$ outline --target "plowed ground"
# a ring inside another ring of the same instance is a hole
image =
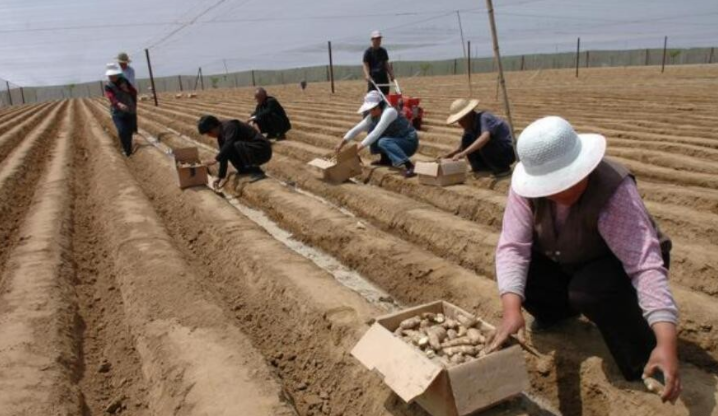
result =
[[[196,133],[195,122],[202,113],[245,120],[253,108],[252,89],[203,91],[196,100],[162,96],[159,109],[144,102],[140,109],[139,149],[130,159],[120,155],[115,131],[103,100],[77,100],[22,107],[0,113],[0,415],[150,415],[426,415],[415,405],[406,405],[348,354],[373,317],[397,308],[445,298],[498,324],[500,315],[493,263],[509,181],[474,175],[464,184],[445,188],[428,188],[389,169],[365,167],[358,180],[334,187],[319,181],[305,165],[309,160],[326,154],[357,120],[364,84],[342,81],[332,95],[327,84],[276,87],[269,91],[281,101],[295,125],[285,141],[274,144],[274,157],[266,168],[271,178],[254,183],[233,175],[221,196],[204,187],[179,191],[169,150],[196,145],[205,159],[212,156],[217,143]],[[681,310],[680,349],[685,392],[677,406],[663,405],[639,383],[624,382],[593,325],[583,320],[568,323],[556,332],[528,335],[541,357],[526,353],[532,388],[522,396],[480,414],[491,415],[718,415],[718,66],[672,67],[663,75],[654,68],[585,70],[577,80],[571,71],[511,73],[507,79],[517,133],[535,118],[555,114],[569,119],[579,132],[603,133],[609,140],[608,154],[634,171],[648,208],[674,241],[671,284]],[[461,131],[443,124],[450,101],[467,95],[466,79],[458,77],[405,79],[404,92],[422,98],[426,114],[417,160],[433,158],[457,146]],[[503,116],[493,75],[474,76],[473,93],[487,110]]]

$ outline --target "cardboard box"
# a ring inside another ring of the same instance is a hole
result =
[[[173,153],[178,176],[179,187],[182,189],[195,186],[206,186],[208,181],[208,171],[206,166],[202,165],[199,157],[199,153],[197,147],[189,148],[175,149]]]
[[[420,183],[428,185],[439,186],[446,186],[456,184],[464,183],[467,175],[467,164],[463,160],[459,161],[454,161],[450,159],[443,159],[438,162],[417,162],[415,166],[415,173],[418,175]]]
[[[430,359],[416,347],[407,343],[393,334],[403,320],[424,312],[443,313],[448,318],[454,319],[459,314],[471,314],[447,302],[439,301],[379,317],[350,353],[370,370],[376,370],[392,390],[407,403],[415,401],[433,416],[463,416],[491,406],[515,396],[530,388],[524,357],[520,346],[514,345],[474,360],[448,368],[444,367],[437,359]],[[494,327],[482,321],[487,327]]]
[[[339,184],[344,182],[350,178],[358,175],[362,173],[361,161],[359,157],[356,144],[351,144],[338,153],[329,155],[324,158],[317,158],[308,163],[318,174],[320,178],[334,184]]]

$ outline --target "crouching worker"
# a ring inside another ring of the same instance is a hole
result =
[[[111,63],[106,66],[106,75],[109,81],[105,86],[104,92],[110,103],[110,107],[112,119],[117,129],[122,148],[125,156],[130,157],[133,151],[133,135],[137,128],[137,92],[130,82],[123,75],[122,69],[116,64]]]
[[[348,132],[334,150],[338,153],[345,144],[363,132],[368,132],[367,136],[358,147],[360,151],[366,147],[370,147],[371,154],[380,154],[380,160],[370,163],[375,166],[387,166],[402,167],[406,178],[415,176],[413,164],[409,158],[415,154],[418,148],[419,141],[417,132],[408,120],[385,102],[379,92],[373,91],[366,94],[364,102],[357,113],[365,115],[364,119]]]
[[[496,254],[496,273],[503,309],[503,319],[496,336],[490,344],[490,350],[495,349],[524,327],[522,307],[535,318],[533,330],[545,329],[561,320],[582,314],[597,326],[616,364],[627,380],[636,380],[660,371],[666,379],[662,400],[675,403],[681,391],[677,353],[677,308],[668,282],[671,242],[658,228],[643,204],[633,176],[624,166],[605,158],[606,138],[595,134],[577,134],[566,120],[558,117],[546,117],[531,124],[521,134],[517,148],[520,161],[515,168],[503,220],[503,227]]]
[[[474,172],[489,172],[496,177],[505,177],[511,175],[511,166],[515,161],[515,156],[511,132],[508,124],[500,118],[486,111],[477,112],[476,109],[479,104],[479,100],[472,100],[458,99],[451,104],[450,115],[447,120],[448,125],[458,123],[464,130],[459,148],[443,157],[458,160],[466,156]]]
[[[266,134],[269,139],[285,140],[286,134],[291,128],[291,123],[283,108],[276,98],[269,96],[264,88],[257,88],[255,95],[255,99],[257,103],[256,109],[249,121],[257,127],[261,133]]]
[[[219,172],[213,184],[215,189],[219,189],[227,175],[228,161],[234,166],[238,174],[249,174],[252,183],[267,177],[259,166],[266,163],[272,158],[271,143],[252,127],[237,120],[229,120],[221,121],[212,115],[201,116],[198,125],[198,130],[200,134],[209,136],[217,139],[219,152],[214,159],[203,162],[207,167],[219,163]]]

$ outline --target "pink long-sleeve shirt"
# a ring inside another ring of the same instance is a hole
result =
[[[598,230],[610,249],[622,263],[625,270],[637,292],[639,304],[643,311],[645,318],[651,326],[658,322],[678,323],[678,311],[668,281],[668,272],[664,266],[657,234],[652,224],[634,181],[628,176],[619,186],[599,215]],[[532,211],[528,200],[510,190],[504,215],[502,231],[496,253],[496,268],[498,285],[500,294],[513,293],[523,297],[532,250],[534,224]],[[559,233],[572,207],[555,204],[556,210],[554,214],[557,234]]]

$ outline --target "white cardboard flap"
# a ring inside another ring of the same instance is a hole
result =
[[[437,177],[439,174],[439,164],[436,162],[416,162],[414,172],[419,175],[424,175],[432,177]]]
[[[308,165],[316,167],[322,170],[325,170],[334,166],[335,166],[335,163],[324,159],[318,158],[309,162]]]
[[[528,376],[522,351],[518,346],[513,346],[490,354],[478,360],[473,361],[450,368],[448,372],[458,414],[466,415],[487,407],[505,399],[519,394],[529,388]]]
[[[443,159],[441,162],[441,170],[444,175],[451,175],[461,173],[466,173],[467,169],[467,165],[465,161],[461,160],[457,161],[454,161],[450,159]]]
[[[188,148],[181,148],[173,150],[173,154],[176,162],[186,162],[190,163],[192,162],[199,161],[199,153],[198,148],[194,147]]]
[[[374,324],[360,340],[350,353],[370,370],[377,370],[384,378],[384,382],[400,397],[408,403],[425,392],[442,371],[441,367],[430,360],[418,350],[396,337],[390,332],[379,324]]]
[[[358,146],[354,143],[353,143],[347,146],[339,152],[336,156],[337,163],[341,163],[358,158],[358,152],[357,148]]]

